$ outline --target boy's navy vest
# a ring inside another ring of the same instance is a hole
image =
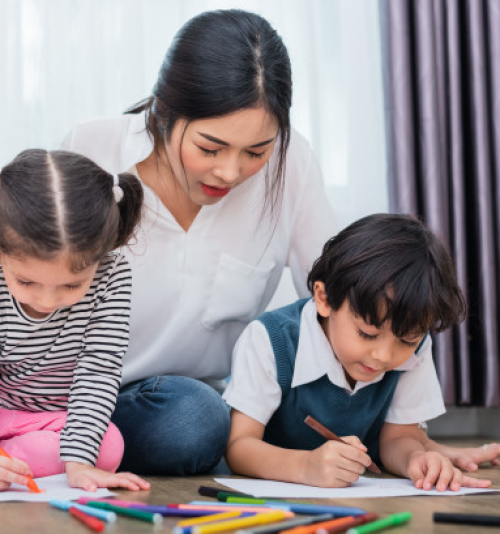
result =
[[[311,450],[324,444],[326,440],[304,423],[305,418],[309,415],[340,436],[356,435],[368,449],[368,453],[375,462],[379,462],[379,436],[399,378],[400,371],[388,371],[379,382],[364,387],[352,395],[342,388],[331,383],[326,374],[314,382],[291,388],[299,337],[300,323],[302,309],[309,299],[302,299],[293,304],[262,315],[257,319],[266,327],[276,359],[278,382],[282,391],[281,404],[267,424],[263,440],[279,447],[294,449]]]

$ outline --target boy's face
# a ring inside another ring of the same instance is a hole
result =
[[[357,381],[371,381],[381,374],[396,368],[408,360],[412,355],[423,338],[423,334],[398,339],[392,332],[390,322],[386,322],[379,328],[368,324],[359,316],[352,312],[347,298],[338,310],[334,311],[327,303],[324,282],[314,282],[314,296],[318,313],[321,317],[321,325],[336,356],[343,368],[348,381],[352,388]]]

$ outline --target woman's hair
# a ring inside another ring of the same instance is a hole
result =
[[[134,114],[147,109],[146,127],[158,148],[164,140],[169,141],[176,122],[182,118],[188,123],[194,120],[224,116],[241,110],[263,106],[276,121],[279,129],[279,148],[276,174],[271,183],[266,182],[273,206],[281,195],[286,153],[290,137],[290,112],[292,91],[291,68],[287,50],[279,35],[265,19],[258,15],[244,11],[232,9],[205,12],[191,19],[180,29],[166,55],[151,97],[127,111]]]
[[[378,328],[386,321],[391,321],[392,331],[399,338],[412,334],[424,333],[430,330],[440,332],[464,319],[466,311],[465,299],[457,282],[453,261],[445,245],[417,219],[409,215],[375,214],[356,221],[327,242],[320,257],[314,264],[308,278],[308,287],[312,292],[315,281],[323,281],[328,303],[333,310],[338,310],[347,297],[352,311],[363,318],[367,324],[372,324]]]
[[[127,244],[140,217],[143,198],[143,192],[139,180],[131,174],[120,174],[117,182],[123,194],[121,201],[115,200],[113,176],[85,157],[72,152],[33,149],[23,151],[0,172],[0,252],[9,255],[49,260],[62,253],[68,254],[71,269],[77,271],[99,261],[107,252]]]

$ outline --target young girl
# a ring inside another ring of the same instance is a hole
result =
[[[463,476],[446,456],[437,452],[417,423],[436,417],[445,410],[432,358],[430,331],[439,332],[462,320],[465,313],[465,302],[457,282],[452,260],[442,243],[416,219],[401,215],[373,215],[358,221],[327,242],[308,277],[308,285],[314,297],[265,314],[249,325],[240,338],[234,350],[232,377],[224,396],[232,408],[230,437],[226,455],[229,466],[236,472],[251,476],[329,487],[343,487],[355,482],[373,460],[380,461],[388,471],[411,479],[416,487],[459,490],[460,486],[488,487],[491,482]],[[303,423],[308,414],[348,442],[327,441]]]
[[[131,274],[126,260],[113,250],[127,243],[140,216],[142,203],[142,188],[134,176],[125,174],[112,176],[83,156],[63,151],[25,150],[0,172],[0,407],[0,446],[15,459],[0,458],[0,489],[5,489],[13,482],[26,485],[26,475],[38,477],[67,472],[68,485],[92,491],[99,487],[123,487],[131,490],[148,489],[148,483],[129,473],[114,474],[123,456],[123,441],[117,428],[110,423],[121,378],[121,359],[127,348],[131,285]]]

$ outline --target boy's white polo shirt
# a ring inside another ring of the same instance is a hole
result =
[[[277,372],[274,354],[266,328],[260,321],[252,321],[243,332],[234,348],[231,380],[223,396],[229,405],[265,425],[279,406],[281,401],[281,389],[277,381]],[[387,422],[398,424],[414,424],[434,418],[446,412],[432,357],[432,341],[428,335],[417,356],[413,354],[408,361],[396,370],[407,371],[401,374],[386,418]],[[315,303],[312,299],[303,308],[300,326],[300,333],[295,366],[291,387],[295,387],[315,381],[326,374],[331,382],[352,394],[369,385],[383,379],[383,374],[369,382],[357,382],[353,390],[348,383],[341,364],[337,359],[318,321]]]

